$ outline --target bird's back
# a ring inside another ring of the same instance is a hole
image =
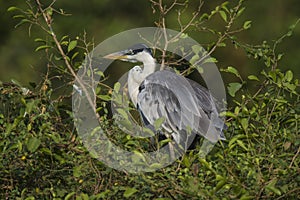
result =
[[[225,139],[222,133],[222,127],[218,127],[220,122],[222,122],[218,115],[214,101],[211,95],[207,89],[193,81],[177,74],[167,70],[158,71],[150,75],[141,83],[137,100],[138,108],[148,123],[153,124],[158,119],[164,116],[165,120],[163,126],[168,132],[173,131],[176,135],[172,135],[180,139],[181,131],[185,131],[190,128],[192,132],[202,135],[212,142],[216,142],[220,139]]]

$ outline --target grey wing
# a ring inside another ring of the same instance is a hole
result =
[[[168,131],[177,133],[178,138],[174,140],[178,142],[180,138],[181,131],[189,129],[204,136],[210,141],[215,142],[220,138],[220,134],[213,126],[204,110],[202,108],[203,106],[198,105],[198,100],[194,90],[189,82],[183,77],[168,71],[161,71],[153,73],[142,82],[138,96],[138,107],[149,123],[152,124],[159,118],[163,117],[165,121],[162,126]],[[205,104],[204,108],[209,110],[209,106]]]
[[[162,118],[164,119],[162,126],[165,130],[172,134],[173,137],[177,144],[187,150],[193,140],[195,133],[190,134],[184,129],[180,127],[184,127],[183,122],[188,120],[188,115],[181,115],[181,107],[179,102],[175,94],[169,89],[159,84],[153,83],[149,84],[149,82],[145,88],[142,83],[140,92],[138,96],[138,103],[137,107],[142,117],[144,122],[147,127],[152,127],[146,124],[154,124],[157,119]]]
[[[176,125],[180,123],[180,105],[176,97],[171,90],[159,84],[153,83],[147,83],[147,86],[144,86],[145,82],[143,82],[140,87],[139,90],[137,107],[140,112],[143,119],[144,123],[153,125],[156,120],[164,116],[165,120],[164,127],[167,131],[172,132],[172,130],[179,130],[178,126]]]
[[[188,80],[195,92],[197,104],[202,108],[205,113],[206,113],[210,120],[214,119],[214,126],[222,131],[222,130],[227,128],[227,126],[225,124],[223,119],[219,118],[219,115],[216,103],[217,103],[217,101],[211,94],[208,89],[202,86],[196,82],[192,80],[188,79]],[[224,135],[221,135],[221,139],[225,139]]]
[[[188,79],[187,79],[191,86],[195,92],[195,93],[197,100],[198,105],[208,114],[209,114],[213,111],[214,107],[214,103],[211,97],[211,95],[209,91],[204,87],[192,80]]]

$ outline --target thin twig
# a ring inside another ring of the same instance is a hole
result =
[[[291,162],[289,166],[289,168],[291,168],[297,156],[299,155],[300,151],[300,146],[299,146],[297,151],[295,155],[293,157]]]
[[[46,31],[49,32],[52,37],[59,52],[63,58],[65,64],[72,75],[78,83],[82,89],[87,98],[87,99],[95,114],[98,120],[99,119],[100,119],[98,114],[96,111],[96,106],[94,101],[92,100],[86,87],[83,83],[82,81],[77,75],[73,69],[59,41],[58,40],[56,35],[54,31],[53,30],[52,23],[52,19],[50,15],[42,8],[42,3],[41,5],[40,0],[36,0],[36,5],[37,3],[38,8],[42,15],[46,23],[49,30]]]
[[[206,59],[215,51],[217,47],[223,40],[229,36],[230,30],[237,16],[238,12],[237,12],[240,8],[242,4],[242,1],[238,2],[240,3],[233,9],[236,11],[231,17],[230,15],[230,19],[227,25],[226,24],[226,29],[222,35],[220,36],[218,40],[215,44],[210,50],[207,54],[206,54],[193,65],[196,65],[200,63]]]

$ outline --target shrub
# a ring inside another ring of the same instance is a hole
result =
[[[299,83],[291,70],[284,71],[280,70],[280,61],[283,54],[277,52],[277,45],[286,37],[291,35],[294,27],[273,43],[264,42],[260,45],[248,45],[238,40],[234,33],[250,28],[251,21],[243,22],[241,29],[231,30],[231,26],[243,11],[243,0],[237,6],[230,8],[226,2],[217,7],[209,14],[196,13],[200,19],[195,27],[202,28],[218,37],[217,41],[207,46],[207,50],[212,54],[216,48],[223,48],[228,42],[233,42],[236,48],[244,49],[251,59],[262,60],[262,71],[257,75],[249,74],[246,79],[232,66],[222,69],[223,73],[227,73],[239,80],[228,84],[228,92],[233,98],[226,113],[228,129],[225,134],[228,140],[217,144],[212,151],[205,159],[198,156],[198,149],[191,150],[179,160],[167,167],[151,173],[131,174],[111,169],[92,157],[84,147],[73,126],[71,110],[68,105],[69,95],[55,94],[51,73],[66,78],[66,91],[70,90],[67,85],[80,65],[79,61],[92,45],[83,38],[70,39],[67,35],[58,39],[51,25],[53,11],[63,14],[63,10],[53,9],[53,4],[44,7],[37,1],[28,1],[30,7],[26,11],[12,6],[9,11],[19,10],[22,23],[36,24],[50,34],[51,39],[35,39],[41,44],[36,50],[45,50],[49,62],[52,67],[48,69],[44,82],[38,86],[27,89],[16,82],[0,84],[0,161],[1,181],[0,198],[7,199],[118,199],[124,198],[143,199],[296,199],[300,194],[299,161],[300,144],[299,127],[300,120],[299,115],[300,108]],[[108,93],[98,100],[97,109],[104,113],[103,118],[105,125],[117,134],[119,130],[113,127],[108,115],[106,97],[110,95],[112,89],[102,84],[100,89]],[[218,14],[227,23],[226,30],[222,32],[202,26]],[[153,9],[163,8],[158,26],[164,26],[164,15],[171,10],[152,0]],[[248,86],[254,84],[258,86],[250,91]],[[124,144],[132,139],[124,137]]]

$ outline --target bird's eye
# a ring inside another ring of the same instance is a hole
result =
[[[132,49],[130,49],[129,52],[130,55],[133,55],[134,53]]]

